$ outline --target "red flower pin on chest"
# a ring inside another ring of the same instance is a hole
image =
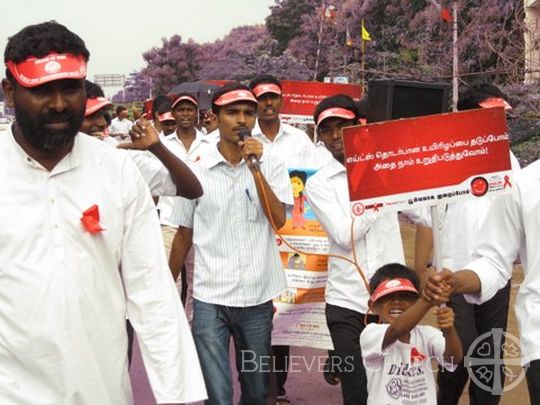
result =
[[[421,353],[416,347],[413,347],[411,350],[410,357],[411,355],[411,361],[413,364],[416,363],[421,362],[427,357]]]
[[[98,233],[104,230],[99,223],[100,219],[99,210],[98,205],[95,204],[82,213],[81,222],[83,226],[89,233],[94,234]]]

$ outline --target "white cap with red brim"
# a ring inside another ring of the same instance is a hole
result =
[[[93,114],[103,108],[108,106],[112,106],[112,104],[107,98],[103,97],[96,97],[98,98],[93,98],[87,99],[86,104],[85,117],[89,116]]]
[[[264,94],[271,93],[281,96],[282,92],[279,86],[273,83],[261,83],[253,88],[252,91],[255,95],[258,98]]]
[[[82,79],[86,77],[87,69],[87,63],[82,55],[64,54],[51,53],[43,58],[29,57],[24,61],[17,63],[10,60],[6,62],[6,66],[19,84],[24,87],[35,87],[51,81],[66,79]]]
[[[503,107],[505,111],[512,110],[511,106],[507,101],[502,98],[496,97],[490,97],[479,103],[480,107],[484,108]]]
[[[175,99],[175,100],[172,105],[171,108],[174,108],[176,105],[182,101],[186,101],[190,102],[196,106],[197,108],[198,106],[197,100],[193,97],[188,95],[183,95]]]
[[[222,106],[237,102],[246,101],[257,103],[257,101],[254,95],[251,91],[242,89],[235,89],[237,90],[232,90],[222,95],[216,100],[215,100],[214,104],[218,106]]]
[[[176,121],[175,117],[173,116],[171,112],[166,112],[158,116],[160,122],[167,121]]]
[[[316,123],[317,127],[324,119],[331,118],[335,117],[353,120],[356,116],[354,112],[350,110],[344,108],[338,107],[333,107],[322,111],[319,115]]]
[[[389,294],[397,292],[412,292],[418,295],[418,291],[410,280],[402,278],[396,278],[392,279],[388,279],[382,282],[375,290],[372,294],[370,298],[372,302],[376,302],[379,299]]]

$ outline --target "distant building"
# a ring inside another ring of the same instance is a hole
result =
[[[525,42],[525,67],[527,72],[525,76],[525,82],[531,82],[540,79],[540,0],[524,0],[525,16],[525,21],[526,29],[524,30]]]

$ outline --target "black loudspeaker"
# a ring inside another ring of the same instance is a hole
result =
[[[395,119],[420,116],[441,113],[449,111],[449,99],[450,85],[446,83],[432,83],[402,80],[384,80],[373,80],[368,83],[368,109],[367,118],[368,122],[376,122]]]

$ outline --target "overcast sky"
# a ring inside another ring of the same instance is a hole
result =
[[[8,38],[27,25],[54,19],[79,35],[85,42],[91,54],[88,79],[92,80],[94,74],[111,73],[127,73],[145,67],[141,54],[152,47],[161,45],[161,38],[178,34],[185,40],[191,38],[200,43],[213,41],[224,36],[234,27],[262,23],[269,12],[269,6],[276,2],[271,0],[129,0],[0,0],[0,47],[3,54]],[[4,77],[2,68],[0,76]]]

